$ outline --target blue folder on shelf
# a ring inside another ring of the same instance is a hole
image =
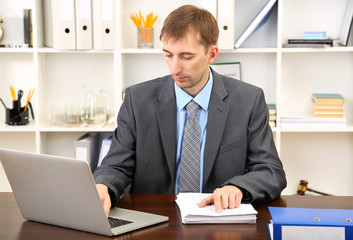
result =
[[[250,23],[247,27],[234,44],[234,48],[236,49],[240,47],[245,40],[255,31],[263,25],[269,18],[271,14],[273,8],[277,1],[278,0],[268,0],[263,7]]]
[[[102,140],[102,142],[99,156],[98,161],[97,167],[99,167],[101,164],[104,158],[108,152],[110,148],[110,146],[112,142],[112,136],[110,136]]]
[[[297,208],[275,207],[268,207],[272,217],[271,223],[268,226],[269,232],[272,240],[285,240],[298,239],[305,240],[307,239],[314,240],[318,239],[323,240],[329,239],[340,240],[344,240],[353,239],[353,210],[343,209],[328,209],[306,208]]]

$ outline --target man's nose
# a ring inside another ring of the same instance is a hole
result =
[[[178,58],[174,58],[172,62],[171,70],[171,74],[174,75],[178,74],[181,70],[181,64],[179,59]]]

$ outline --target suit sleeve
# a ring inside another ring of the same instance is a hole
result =
[[[279,197],[281,192],[286,187],[286,179],[282,164],[279,158],[273,139],[272,131],[268,123],[268,119],[269,115],[267,106],[264,97],[263,91],[259,88],[256,99],[252,108],[252,113],[249,121],[247,134],[248,138],[247,146],[246,173],[243,175],[235,176],[223,185],[234,185],[239,187],[245,193],[244,200],[251,202],[266,202],[271,201]]]
[[[133,175],[135,164],[135,154],[136,136],[134,115],[132,110],[131,97],[129,89],[127,89],[124,102],[120,109],[117,119],[117,124],[118,126],[115,130],[112,139],[112,143],[110,148],[100,167],[96,169],[93,175],[96,183],[101,183],[105,185],[109,188],[109,192],[112,202],[112,206],[116,206],[117,201],[126,188],[131,183],[131,179]]]

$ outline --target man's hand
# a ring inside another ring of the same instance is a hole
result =
[[[230,209],[237,208],[240,206],[243,195],[241,190],[235,186],[231,185],[226,185],[221,188],[217,188],[213,193],[212,195],[204,199],[199,203],[199,207],[204,207],[209,204],[214,204],[217,213],[221,213],[222,209],[226,209],[228,208]]]
[[[110,196],[108,192],[108,187],[106,185],[102,184],[96,184],[96,186],[98,193],[100,197],[100,199],[103,205],[103,207],[107,217],[109,216],[109,214],[111,206],[111,201]]]

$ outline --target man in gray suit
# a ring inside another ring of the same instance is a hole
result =
[[[177,9],[170,14],[165,21],[160,37],[163,42],[164,57],[169,68],[171,75],[166,76],[133,86],[126,90],[125,100],[117,117],[118,126],[114,133],[111,147],[101,166],[93,173],[101,199],[107,215],[111,206],[115,206],[120,196],[129,184],[131,193],[179,193],[180,169],[183,133],[188,113],[185,107],[190,100],[197,102],[200,107],[197,114],[201,134],[200,145],[200,159],[199,176],[200,192],[213,193],[210,197],[204,199],[198,206],[202,207],[214,203],[218,213],[223,209],[238,207],[242,201],[253,202],[267,202],[279,197],[286,184],[285,174],[273,141],[272,131],[268,124],[268,110],[262,89],[219,74],[210,68],[210,64],[215,60],[218,54],[217,42],[219,33],[216,20],[209,12],[187,4]]]

